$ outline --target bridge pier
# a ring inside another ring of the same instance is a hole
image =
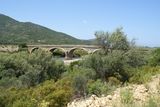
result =
[[[67,60],[71,60],[73,58],[73,54],[72,54],[68,51],[66,51],[65,54],[65,59]]]

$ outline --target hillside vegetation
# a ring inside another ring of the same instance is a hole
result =
[[[80,40],[73,37],[64,33],[55,31],[45,27],[29,22],[20,22],[13,19],[9,17],[2,14],[0,14],[0,44],[17,44],[21,43],[34,44],[90,44],[90,41]]]
[[[136,46],[133,42],[128,41],[126,34],[122,30],[120,27],[113,32],[95,32],[97,43],[101,48],[100,50],[93,54],[86,56],[79,61],[73,62],[69,65],[65,65],[61,60],[54,59],[51,53],[38,50],[30,54],[24,51],[17,52],[13,53],[0,53],[0,107],[66,107],[69,103],[68,107],[92,107],[91,105],[87,106],[79,105],[78,106],[72,105],[73,103],[78,104],[74,100],[81,99],[86,99],[93,95],[95,96],[90,98],[95,98],[103,96],[107,96],[107,100],[114,99],[114,98],[118,100],[113,100],[115,105],[110,107],[120,107],[115,104],[118,104],[126,105],[126,107],[134,107],[134,104],[137,104],[133,98],[139,98],[139,91],[140,95],[147,94],[146,89],[152,92],[156,92],[156,95],[160,96],[159,90],[159,76],[155,78],[152,82],[148,84],[154,75],[160,74],[160,48],[154,49],[147,49],[145,50]],[[147,105],[135,106],[136,107],[159,107],[159,99],[150,97],[151,98],[141,102],[143,103],[147,102]],[[97,100],[94,100],[93,107],[98,106],[95,104]],[[155,81],[158,82],[154,85],[150,85]],[[121,88],[127,90],[116,90]],[[104,100],[98,100],[99,102]],[[136,97],[133,95],[136,94]],[[156,88],[156,90],[152,90]],[[136,85],[129,85],[134,84]]]

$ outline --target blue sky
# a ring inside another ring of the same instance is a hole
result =
[[[153,46],[160,46],[160,0],[0,0],[0,13],[7,15],[13,18],[24,22],[28,21],[45,26],[54,30],[63,32],[71,35],[77,38],[82,39],[90,39],[94,38],[94,32],[99,30],[108,31],[112,31],[118,27],[123,27],[125,32],[128,36],[129,39],[135,38],[138,45]]]

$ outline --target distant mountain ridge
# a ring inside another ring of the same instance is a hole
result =
[[[60,32],[55,31],[37,24],[35,24],[31,22],[20,22],[8,16],[1,14],[0,15],[0,44],[18,44],[22,43],[33,44],[89,44],[93,43],[89,40],[81,40],[73,37],[67,34]]]

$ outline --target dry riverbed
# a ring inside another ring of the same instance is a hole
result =
[[[81,60],[81,58],[77,58],[75,59],[67,60],[63,60],[65,65],[69,65],[71,63],[76,61]]]

